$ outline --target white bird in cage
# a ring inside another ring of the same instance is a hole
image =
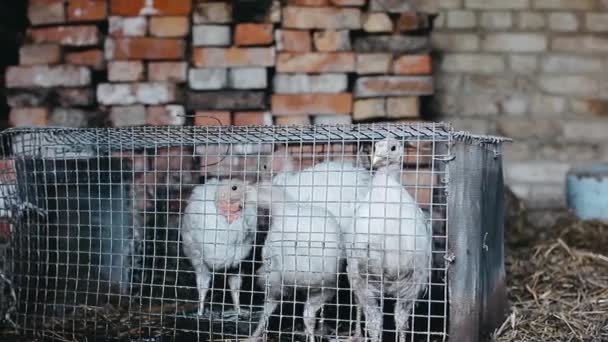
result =
[[[269,209],[271,223],[262,252],[264,264],[258,271],[258,284],[266,289],[266,300],[259,324],[249,341],[257,341],[267,324],[269,317],[279,304],[283,296],[287,294],[284,286],[307,290],[308,298],[305,304],[303,316],[306,333],[310,342],[315,342],[314,335],[317,313],[327,301],[335,296],[340,262],[343,257],[338,223],[326,209],[297,201],[288,195],[282,188],[274,186],[267,182],[262,182],[256,187],[250,187],[252,194],[247,196],[247,201],[257,203],[259,207]]]
[[[272,145],[240,144],[232,145],[216,145],[200,146],[196,148],[196,153],[200,155],[204,171],[209,177],[220,177],[239,178],[254,181],[269,179],[272,173],[277,173],[284,170],[292,170],[293,166],[291,162],[281,156],[276,152],[271,154],[272,150]],[[270,169],[274,166],[274,170]]]
[[[320,163],[299,172],[283,172],[273,178],[273,184],[283,187],[290,193],[294,193],[294,197],[301,202],[308,202],[313,205],[325,207],[337,220],[341,228],[341,232],[346,234],[351,232],[355,204],[363,198],[368,191],[368,185],[370,181],[370,175],[368,170],[346,162],[329,161]]]
[[[181,230],[184,252],[190,259],[196,274],[196,279],[199,296],[199,316],[204,312],[204,301],[210,285],[213,274],[218,271],[238,267],[242,260],[246,258],[250,252],[254,243],[257,224],[257,209],[254,205],[245,203],[244,199],[247,183],[241,180],[226,180],[210,179],[204,185],[196,186],[193,190],[183,216]],[[236,310],[240,313],[239,292],[241,285],[241,277],[237,274],[228,274],[227,278],[231,293],[233,304]]]
[[[425,214],[402,185],[399,175],[404,151],[404,145],[395,139],[388,138],[378,142],[374,145],[371,164],[375,172],[370,184],[369,192],[362,200],[355,210],[354,235],[346,237],[344,242],[347,256],[347,271],[350,283],[358,303],[356,335],[360,336],[360,311],[364,311],[367,332],[372,341],[380,341],[383,322],[381,303],[383,296],[394,297],[396,301],[394,314],[396,327],[400,341],[405,341],[409,315],[419,294],[426,289],[430,264],[432,231]]]

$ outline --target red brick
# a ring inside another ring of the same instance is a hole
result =
[[[148,64],[148,80],[153,81],[164,81],[180,83],[187,81],[187,73],[188,67],[186,62],[152,62]]]
[[[432,174],[431,170],[427,169],[418,169],[416,170],[404,170],[401,176],[402,182],[407,190],[414,198],[419,205],[424,208],[428,208],[431,204],[433,188],[438,186],[437,177],[436,175]]]
[[[14,108],[10,110],[9,121],[12,126],[16,127],[39,126],[46,126],[48,121],[48,115],[49,113],[47,108]]]
[[[190,25],[188,17],[182,16],[173,16],[169,17],[152,17],[149,24],[150,28],[150,33],[152,36],[168,38],[173,37],[184,37],[188,35],[189,31]]]
[[[233,114],[233,125],[240,126],[257,126],[272,125],[272,118],[269,112],[238,112]]]
[[[89,50],[67,53],[66,56],[66,62],[70,64],[77,65],[89,66],[95,70],[100,70],[104,69],[105,65],[105,61],[103,52],[98,49]]]
[[[275,124],[278,125],[288,126],[293,125],[309,125],[311,122],[310,117],[307,115],[278,115],[280,116],[275,116]]]
[[[329,149],[328,149],[331,153],[335,155],[336,154],[342,155],[343,154],[351,156],[354,156],[357,152],[357,144],[339,143],[335,143],[337,144],[333,144],[329,145]]]
[[[213,67],[218,68],[233,67],[262,66],[266,67],[274,65],[275,53],[273,48],[194,48],[193,62],[196,67]]]
[[[315,155],[321,154],[325,152],[326,144],[317,144],[315,145],[293,145],[288,147],[287,149],[292,156],[303,157],[311,157]]]
[[[380,32],[393,32],[393,23],[391,19],[386,12],[371,12],[363,14],[363,30],[367,32],[377,33]]]
[[[91,74],[89,69],[85,67],[66,65],[57,65],[55,66],[32,66],[8,67],[6,74],[6,86],[9,88],[18,88],[41,87],[45,88],[58,87],[77,87],[90,85],[91,81]]]
[[[152,169],[160,171],[171,171],[192,170],[192,152],[189,148],[183,147],[173,147],[171,148],[159,148],[156,152],[157,154],[155,158],[152,158]]]
[[[16,182],[17,179],[16,174],[16,170],[14,165],[14,161],[9,159],[0,159],[0,184],[12,183]]]
[[[355,59],[354,54],[349,52],[327,53],[279,53],[277,60],[277,72],[284,72],[320,73],[324,72],[352,72],[355,68]]]
[[[115,82],[126,82],[139,81],[143,80],[144,72],[144,64],[140,61],[109,61],[108,64],[108,80]]]
[[[432,66],[431,57],[428,55],[404,55],[394,60],[393,65],[393,73],[400,75],[427,75],[432,73]]]
[[[244,46],[259,45],[267,45],[273,42],[273,24],[266,24],[243,23],[236,25],[234,36],[234,41],[236,45]]]
[[[329,0],[289,0],[286,2],[290,5],[303,6],[326,6],[329,4]]]
[[[357,79],[355,87],[355,96],[360,97],[397,96],[424,95],[432,95],[434,91],[433,86],[432,77],[428,76],[377,76],[375,77],[362,77]]]
[[[350,8],[324,7],[304,7],[288,6],[283,9],[283,15],[282,24],[284,28],[305,29],[326,29],[330,30],[349,29],[361,29],[361,13],[360,9]]]
[[[68,21],[98,21],[105,20],[108,15],[107,0],[69,0],[68,11]]]
[[[354,103],[353,114],[353,120],[364,120],[380,118],[385,117],[386,115],[385,101],[384,98],[375,98],[371,99],[356,100]]]
[[[215,111],[211,112],[207,111],[196,111],[194,119],[194,125],[203,126],[227,126],[232,124],[231,113],[229,112],[219,112]]]
[[[146,0],[110,0],[111,11],[112,15],[129,16],[150,15],[171,16],[189,15],[191,10],[191,0],[156,0],[152,1]],[[149,2],[153,6],[148,7]]]
[[[298,115],[321,114],[350,114],[352,110],[352,94],[348,93],[340,93],[338,94],[299,94],[273,95],[271,100],[272,104],[272,113],[280,115],[289,115],[293,114]]]
[[[417,13],[413,11],[408,11],[401,13],[396,26],[398,31],[413,31],[419,29],[421,25],[420,19]]]
[[[39,45],[25,45],[20,48],[19,52],[21,65],[49,64],[56,64],[61,62],[61,50],[59,45],[53,44],[41,44]]]
[[[108,59],[121,60],[135,59],[150,60],[174,60],[184,58],[185,52],[185,44],[183,40],[179,39],[171,39],[155,38],[139,37],[137,38],[130,38],[108,39],[106,43],[106,56]]]
[[[327,52],[340,51],[347,51],[351,50],[349,31],[345,30],[333,31],[335,30],[328,30],[324,31],[320,31],[314,32],[313,37],[314,45],[317,51]]]
[[[64,0],[29,0],[28,17],[30,22],[33,26],[49,24],[56,24],[65,22],[66,16],[64,2]]]
[[[282,29],[275,31],[276,46],[278,51],[295,52],[307,52],[311,51],[312,42],[311,35],[310,31],[296,30],[288,30]]]
[[[356,72],[359,74],[388,74],[392,60],[392,54],[388,53],[358,53],[356,56]]]
[[[0,222],[0,241],[4,241],[2,242],[5,243],[9,240],[11,235],[12,235],[12,227],[10,223],[5,221],[4,222]],[[5,208],[0,208],[1,209],[7,209]]]
[[[34,43],[58,43],[65,46],[87,46],[100,44],[100,33],[98,27],[93,25],[81,25],[79,26],[61,26],[42,28],[32,28],[28,29],[27,34],[28,38]]]
[[[413,96],[407,97],[390,97],[386,99],[386,113],[388,118],[416,118],[420,116],[419,97]]]
[[[409,143],[413,147],[407,147],[404,154],[404,162],[406,165],[417,166],[415,165],[422,166],[422,165],[426,166],[431,164],[433,155],[432,150],[432,146],[430,142],[426,142],[422,141],[418,142],[410,141]]]
[[[147,109],[146,123],[150,125],[160,126],[169,125],[183,125],[185,122],[185,111],[183,106],[179,105],[167,105],[163,106],[152,106]]]

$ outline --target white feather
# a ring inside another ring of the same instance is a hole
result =
[[[270,192],[256,191],[259,206],[270,210],[271,223],[263,251],[264,265],[258,272],[261,277],[260,282],[266,287],[267,295],[262,319],[251,340],[256,340],[262,332],[267,319],[277,306],[281,298],[285,295],[283,286],[292,286],[298,289],[307,289],[308,297],[304,310],[304,321],[309,341],[314,341],[314,332],[317,312],[325,302],[334,296],[337,283],[337,275],[343,252],[340,239],[340,230],[337,222],[326,209],[297,201],[285,194],[282,189],[274,187]]]
[[[352,226],[352,220],[355,204],[360,201],[367,192],[370,179],[370,174],[368,170],[354,166],[352,163],[332,162],[323,162],[299,172],[283,172],[273,178],[273,184],[284,187],[287,192],[300,202],[324,207],[337,219],[343,234],[350,233]]]
[[[400,340],[405,342],[405,333],[410,312],[418,295],[426,288],[428,281],[428,270],[431,254],[431,246],[432,232],[426,216],[403,186],[398,177],[399,162],[404,150],[402,145],[391,157],[390,153],[384,157],[389,158],[388,165],[379,167],[372,179],[368,193],[355,210],[354,231],[353,239],[345,242],[348,261],[347,270],[350,282],[360,307],[363,306],[366,318],[366,328],[372,341],[380,341],[382,326],[382,312],[379,300],[380,295],[396,298],[395,313],[395,321]],[[380,157],[376,156],[375,166],[380,163]]]
[[[202,314],[205,297],[210,285],[212,274],[218,271],[238,266],[242,260],[246,258],[250,252],[254,242],[257,223],[257,212],[255,206],[245,205],[239,218],[230,224],[224,216],[219,213],[216,203],[216,197],[219,187],[229,181],[220,181],[216,179],[211,179],[206,184],[194,187],[183,217],[181,231],[183,242],[184,252],[190,259],[195,270],[199,295],[199,314]],[[231,275],[228,279],[235,308],[239,311],[238,293],[240,286],[240,275]],[[240,184],[235,179],[231,183]]]

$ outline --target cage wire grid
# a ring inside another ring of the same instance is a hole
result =
[[[62,340],[201,340],[262,339],[272,341],[357,340],[358,330],[372,340],[439,341],[447,339],[447,189],[449,178],[444,164],[449,161],[453,132],[447,124],[382,124],[378,125],[265,127],[145,127],[93,129],[10,129],[2,133],[4,164],[1,171],[2,214],[10,225],[10,243],[3,270],[16,292],[16,299],[5,310],[17,331]]]

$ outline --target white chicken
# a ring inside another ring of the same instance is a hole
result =
[[[326,209],[297,201],[287,195],[282,188],[273,186],[263,181],[257,188],[251,187],[247,200],[256,203],[262,208],[269,209],[271,222],[262,253],[264,264],[258,271],[259,278],[258,284],[266,289],[266,300],[259,324],[249,341],[257,341],[262,333],[270,316],[286,293],[284,286],[307,290],[308,298],[305,304],[303,316],[306,333],[310,342],[315,342],[314,335],[317,313],[327,301],[335,296],[339,268],[343,255],[339,234],[339,225]]]
[[[355,204],[363,198],[368,191],[368,185],[370,181],[370,175],[368,170],[355,166],[351,163],[346,163],[334,161],[320,163],[299,172],[282,172],[273,178],[273,184],[282,187],[296,199],[300,202],[316,206],[324,206],[337,220],[343,234],[350,234],[351,230]]]
[[[206,184],[194,187],[183,217],[181,230],[184,252],[190,259],[196,274],[196,281],[199,294],[199,315],[204,312],[204,301],[209,288],[212,276],[218,270],[226,270],[238,266],[248,255],[253,247],[257,225],[257,210],[255,206],[244,202],[247,183],[241,180],[223,180],[211,179]],[[240,312],[239,292],[241,285],[241,276],[237,274],[229,274],[227,279],[235,309]]]
[[[365,314],[366,330],[372,341],[380,341],[383,320],[380,300],[385,296],[395,298],[395,323],[400,341],[405,341],[409,315],[418,296],[427,287],[431,250],[432,231],[426,216],[400,182],[399,173],[404,152],[403,144],[395,139],[387,138],[375,144],[372,159],[372,166],[376,171],[371,181],[368,193],[356,207],[352,240],[348,236],[344,242],[347,258],[347,271],[350,283],[359,306],[358,313],[362,308]],[[357,322],[356,334],[360,336],[360,326]]]

